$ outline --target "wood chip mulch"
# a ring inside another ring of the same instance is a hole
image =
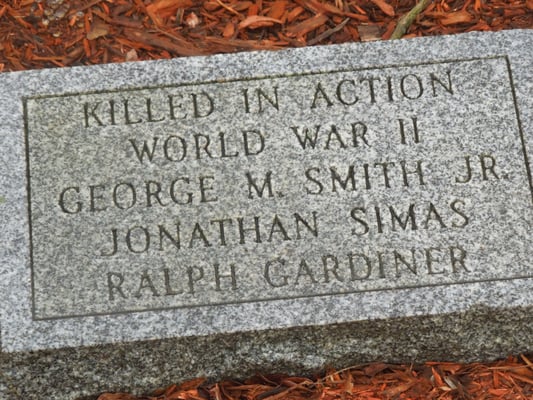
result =
[[[417,4],[416,0],[221,0],[200,1],[195,0],[12,0],[0,2],[0,71],[9,71],[178,57],[251,50],[273,50],[283,48],[390,38],[401,16],[407,13]],[[426,0],[428,4],[410,27],[405,37],[448,34],[462,32],[525,28],[533,28],[533,0]]]
[[[305,400],[359,400],[404,399],[453,400],[485,399],[528,400],[533,399],[533,362],[523,355],[518,358],[511,357],[506,360],[488,364],[475,363],[467,364],[429,362],[419,366],[408,365],[374,364],[359,366],[340,371],[331,371],[321,378],[294,377],[281,375],[267,376],[257,376],[244,381],[224,381],[207,385],[203,379],[196,379],[160,390],[150,396],[138,397],[124,393],[107,393],[100,396],[97,400]]]
[[[417,0],[258,0],[250,1],[228,0],[13,0],[0,2],[0,71],[10,71],[179,57],[254,50],[269,50],[325,44],[390,39],[401,18],[415,7]],[[416,366],[412,365],[369,364],[340,371],[330,371],[323,377],[257,376],[244,381],[225,381],[213,383],[198,379],[161,389],[150,396],[139,397],[123,393],[103,393],[98,400],[288,400],[315,399],[329,400],[376,399],[510,399],[533,400],[533,368],[532,355],[522,355],[489,364],[476,363],[466,364],[431,362]],[[403,37],[424,36],[507,29],[533,28],[533,0],[433,0],[420,12]]]

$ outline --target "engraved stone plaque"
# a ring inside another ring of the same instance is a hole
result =
[[[1,75],[1,186],[0,319],[2,351],[23,351],[158,339],[185,338],[270,330],[282,336],[283,328],[329,329],[339,322],[356,336],[338,342],[355,344],[369,357],[388,359],[377,339],[362,325],[366,321],[409,320],[414,332],[420,317],[436,322],[451,314],[481,319],[483,309],[495,318],[471,327],[494,327],[506,309],[513,314],[512,334],[483,341],[501,352],[526,350],[531,344],[533,186],[531,164],[532,120],[531,31],[513,32],[263,52],[7,74]],[[459,330],[455,347],[462,354],[497,354],[471,343],[475,335]],[[431,349],[431,338],[420,333],[420,348]],[[410,348],[414,357],[432,356]],[[332,349],[335,358],[349,351]]]
[[[422,63],[213,81],[108,91],[30,97],[24,100],[28,168],[34,319],[45,319],[291,299],[370,291],[525,278],[533,274],[529,242],[516,239],[526,237],[531,219],[532,197],[528,157],[513,89],[509,59],[503,56]]]

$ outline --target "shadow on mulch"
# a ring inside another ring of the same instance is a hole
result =
[[[399,399],[428,399],[432,400],[473,399],[533,399],[533,364],[528,357],[522,355],[518,357],[511,357],[506,360],[487,364],[476,363],[466,364],[439,362],[428,362],[420,366],[376,363],[357,366],[340,371],[328,371],[325,376],[318,378],[300,377],[281,375],[256,376],[244,381],[223,381],[216,383],[207,383],[203,378],[192,380],[157,391],[151,395],[138,397],[124,393],[108,393],[100,395],[97,400],[239,400],[243,399],[268,400],[292,400],[315,399],[327,400],[342,399],[346,400]]]

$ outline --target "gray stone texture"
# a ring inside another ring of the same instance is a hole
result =
[[[168,383],[202,375],[212,378],[245,376],[254,372],[313,373],[330,364],[339,368],[372,361],[419,362],[426,360],[487,360],[533,350],[533,308],[531,240],[533,216],[530,160],[533,136],[532,31],[510,31],[252,53],[7,74],[0,75],[1,184],[0,313],[0,398],[73,399],[107,390],[145,392]],[[296,134],[321,125],[317,148],[303,150]],[[157,137],[161,152],[141,163],[138,155],[143,141]],[[266,186],[261,199],[245,173],[249,171],[259,189],[271,170],[272,196]],[[192,192],[191,204],[178,205],[188,193],[168,191],[173,181]],[[258,216],[262,242],[254,241],[255,232],[239,230],[240,224],[252,227]],[[180,245],[177,249],[176,222],[180,222]],[[117,232],[117,255],[113,248],[113,232]]]

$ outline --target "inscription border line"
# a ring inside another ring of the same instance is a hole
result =
[[[392,291],[399,290],[408,290],[412,289],[462,285],[466,284],[496,282],[533,279],[533,274],[529,275],[517,276],[509,278],[470,280],[458,282],[446,283],[440,283],[421,285],[408,285],[391,288],[381,288],[353,291],[341,291],[322,294],[315,294],[295,296],[286,296],[268,299],[261,298],[246,300],[237,300],[233,301],[198,304],[163,307],[158,307],[149,309],[129,310],[109,312],[82,314],[76,314],[61,316],[42,318],[33,318],[37,321],[60,320],[74,318],[96,317],[110,315],[124,315],[136,313],[168,311],[178,309],[184,309],[214,306],[228,306],[252,303],[267,302],[284,301],[298,299],[306,299],[355,294],[359,293]]]
[[[353,72],[422,66],[431,65],[503,59],[506,64],[515,115],[526,169],[526,173],[533,205],[533,179],[524,134],[522,127],[510,61],[508,55],[496,55],[492,56],[416,63],[395,64],[376,67],[349,68],[327,71],[282,74],[254,77],[216,80],[178,84],[156,85],[152,86],[118,89],[68,93],[53,95],[22,96],[23,110],[24,138],[25,143],[28,214],[29,248],[29,256],[31,279],[31,312],[33,321],[45,321],[113,315],[124,315],[143,312],[156,312],[199,307],[234,305],[261,302],[283,301],[297,299],[304,299],[361,293],[400,290],[406,290],[430,287],[450,286],[479,283],[510,281],[533,278],[533,273],[511,277],[491,279],[482,279],[420,285],[408,285],[391,288],[381,288],[361,290],[338,291],[329,293],[252,299],[176,306],[135,309],[121,311],[65,315],[50,317],[37,317],[35,303],[35,287],[33,253],[33,243],[31,209],[31,179],[29,140],[28,101],[33,100],[53,98],[61,98],[86,95],[140,91],[151,89],[177,88],[182,87],[250,81],[330,74],[345,72]]]
[[[516,118],[521,141],[523,155],[526,168],[526,174],[528,178],[530,191],[532,196],[532,204],[533,202],[533,179],[531,171],[531,168],[527,151],[525,136],[523,131],[517,99],[515,90],[514,81],[512,74],[511,64],[508,55],[503,58],[505,59],[509,76],[510,86],[511,91],[515,110]]]
[[[31,294],[31,305],[32,317],[35,321],[35,288],[34,269],[33,246],[32,210],[31,203],[31,184],[30,180],[31,176],[30,169],[30,157],[29,134],[29,130],[27,116],[28,114],[27,103],[23,98],[23,111],[24,133],[26,164],[26,177],[27,181],[26,184],[28,208],[28,222],[29,244],[29,258],[31,278],[30,280]]]
[[[441,64],[449,64],[463,62],[470,62],[483,60],[504,59],[508,59],[508,55],[492,55],[494,56],[468,58],[462,59],[448,59],[441,61],[432,61],[395,64],[391,64],[375,67],[343,68],[325,71],[318,71],[298,72],[239,78],[224,79],[190,82],[178,84],[162,84],[158,85],[97,90],[78,92],[72,92],[60,94],[39,95],[22,97],[22,101],[41,99],[70,97],[75,96],[114,93],[138,91],[150,89],[161,89],[216,84],[221,84],[245,81],[253,81],[269,79],[289,78],[291,77],[320,75],[345,72],[353,72],[375,70],[380,70]]]

